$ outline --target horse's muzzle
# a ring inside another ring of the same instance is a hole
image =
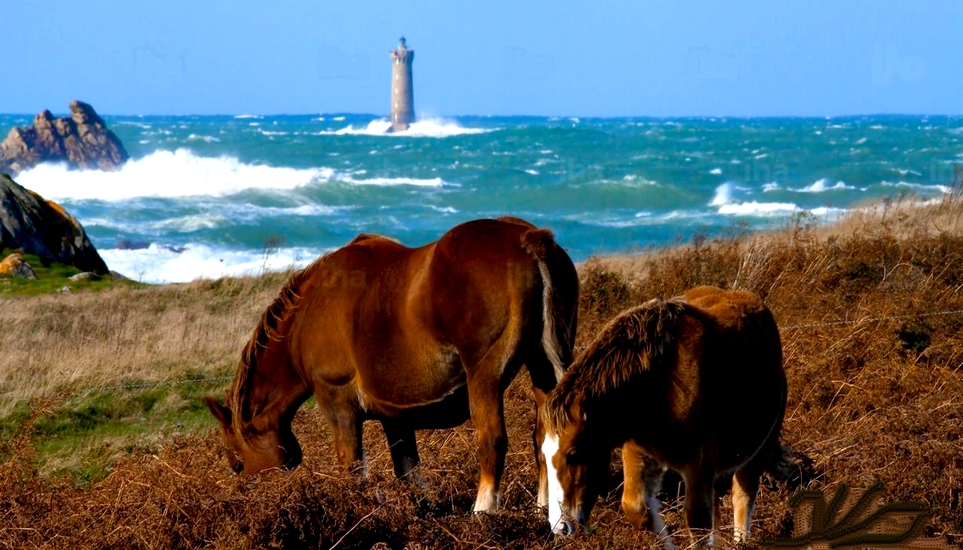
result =
[[[586,519],[584,514],[579,509],[574,515],[562,512],[563,514],[561,518],[553,528],[553,532],[558,535],[569,535],[573,534],[578,530],[585,530]]]

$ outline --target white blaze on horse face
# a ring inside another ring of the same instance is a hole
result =
[[[559,449],[558,437],[549,431],[545,436],[541,449],[545,459],[548,489],[548,520],[554,532],[559,533],[566,532],[566,528],[562,520],[562,502],[564,497],[563,490],[559,481],[556,469],[553,460]]]

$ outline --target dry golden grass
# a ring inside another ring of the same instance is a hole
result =
[[[853,216],[830,228],[816,228],[800,218],[781,231],[729,239],[698,238],[694,243],[632,257],[592,259],[579,267],[582,281],[578,346],[583,346],[607,318],[628,306],[653,297],[670,297],[700,283],[751,290],[764,296],[781,327],[790,394],[783,440],[812,461],[816,474],[805,486],[830,493],[844,483],[861,489],[880,479],[887,484],[887,501],[925,502],[934,512],[924,535],[963,545],[963,223],[963,204],[955,193],[939,204],[920,206],[899,200]],[[160,448],[125,453],[105,479],[78,487],[70,477],[49,477],[38,473],[30,421],[0,447],[0,548],[497,548],[654,548],[659,541],[628,526],[619,509],[618,456],[613,463],[612,492],[599,502],[592,534],[563,539],[553,537],[542,512],[534,509],[535,476],[530,440],[533,412],[524,374],[508,389],[506,405],[510,446],[503,489],[504,510],[495,515],[469,515],[478,473],[472,426],[418,433],[424,488],[394,480],[380,427],[366,426],[366,448],[372,456],[371,478],[360,484],[337,465],[330,437],[317,410],[305,406],[294,420],[305,454],[304,464],[295,471],[242,479],[231,476],[212,428],[208,433],[168,438]],[[34,418],[61,413],[53,392],[77,384],[109,385],[119,379],[162,380],[193,372],[223,373],[230,369],[259,314],[281,284],[281,276],[85,295],[43,297],[4,302],[0,318],[6,333],[0,336],[0,391],[34,396]],[[756,536],[787,536],[794,526],[787,502],[795,486],[769,477],[761,491],[755,516]],[[667,519],[678,534],[684,526],[675,483],[666,485]],[[732,521],[726,499],[725,521]]]
[[[227,279],[148,288],[121,286],[106,291],[4,298],[0,311],[0,387],[0,418],[8,413],[12,405],[22,401],[51,395],[60,390],[152,382],[182,378],[190,373],[232,374],[240,343],[247,338],[254,324],[288,274],[272,273],[259,278]]]

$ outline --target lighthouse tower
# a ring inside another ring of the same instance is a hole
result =
[[[391,52],[392,64],[391,121],[392,123],[390,131],[403,131],[408,129],[410,123],[414,121],[413,91],[412,76],[412,66],[415,51],[407,48],[405,38],[401,37],[397,48]]]

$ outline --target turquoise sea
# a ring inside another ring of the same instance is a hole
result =
[[[412,246],[427,243],[455,224],[469,219],[512,214],[549,228],[577,262],[594,255],[643,250],[690,240],[695,235],[779,227],[799,213],[828,222],[850,209],[887,196],[911,195],[914,200],[929,201],[949,191],[955,166],[963,163],[963,117],[917,116],[869,116],[822,118],[630,118],[456,117],[418,121],[408,132],[388,134],[383,116],[343,114],[260,116],[239,114],[228,116],[103,116],[131,154],[131,161],[118,172],[71,171],[60,165],[43,165],[18,175],[17,182],[61,204],[81,222],[111,269],[146,282],[177,282],[300,265],[364,232],[388,235]],[[31,123],[32,115],[0,115],[0,134]]]

